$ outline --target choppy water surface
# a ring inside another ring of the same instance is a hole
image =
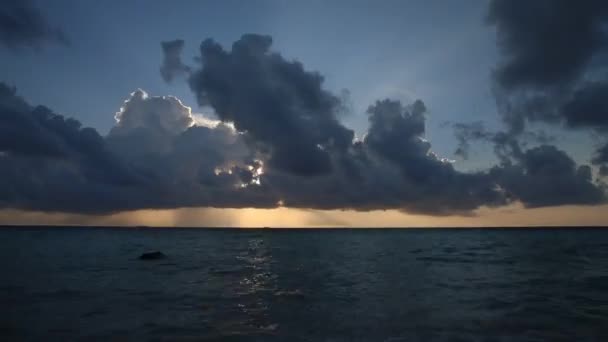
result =
[[[351,341],[608,341],[608,230],[592,229],[528,230],[250,230],[47,228],[0,228],[0,265],[3,276],[0,283],[0,334],[4,340],[92,340]],[[169,258],[157,261],[141,261],[136,258],[144,251],[162,250]]]

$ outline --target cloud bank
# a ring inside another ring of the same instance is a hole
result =
[[[116,123],[105,137],[90,128],[83,128],[78,121],[61,116],[42,106],[32,106],[5,84],[0,85],[0,187],[7,190],[0,193],[0,208],[75,213],[107,213],[138,209],[196,207],[237,208],[275,208],[281,206],[297,208],[370,210],[391,209],[435,215],[469,214],[477,208],[502,206],[517,202],[529,207],[569,204],[596,204],[604,201],[604,190],[593,180],[589,166],[579,166],[561,150],[547,144],[528,149],[502,137],[506,157],[488,171],[458,172],[449,160],[437,156],[425,136],[427,107],[421,99],[408,104],[389,99],[378,100],[368,107],[369,130],[362,139],[355,139],[353,132],[338,120],[345,107],[340,98],[324,88],[322,76],[272,50],[272,39],[268,36],[248,34],[243,36],[228,50],[211,39],[204,40],[200,47],[199,66],[195,68],[181,64],[181,41],[161,45],[165,56],[160,71],[165,80],[172,80],[176,69],[185,76],[200,105],[213,109],[220,121],[202,120],[177,98],[170,96],[151,96],[141,89],[133,92],[115,115]],[[487,134],[480,137],[499,141],[499,134]]]

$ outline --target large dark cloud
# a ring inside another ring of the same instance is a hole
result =
[[[590,129],[604,134],[608,125],[608,29],[608,2],[599,0],[570,1],[563,0],[514,1],[510,0],[491,0],[489,8],[488,22],[496,27],[499,46],[502,58],[495,72],[496,88],[499,110],[509,127],[509,134],[516,135],[525,132],[527,122],[540,122],[563,125],[567,129]],[[608,160],[601,158],[603,154],[599,150],[593,163],[605,164]]]
[[[496,26],[501,51],[504,55],[504,60],[495,73],[498,81],[505,88],[512,88],[524,86],[539,87],[555,87],[576,81],[591,67],[594,58],[605,52],[608,37],[605,26],[608,18],[608,3],[601,0],[583,0],[579,1],[561,0],[537,0],[533,1],[517,0],[492,0],[489,7],[488,22]]]
[[[300,62],[286,60],[280,54],[269,51],[273,40],[268,36],[248,34],[243,36],[232,45],[232,49],[228,51],[211,39],[205,40],[200,47],[202,68],[193,72],[190,79],[190,86],[195,93],[200,104],[211,106],[221,120],[234,123],[236,129],[247,134],[269,154],[268,166],[280,170],[305,176],[331,173],[330,150],[347,148],[352,142],[354,135],[352,130],[346,128],[337,121],[336,114],[340,107],[340,99],[322,88],[323,78],[319,73],[306,71]]]
[[[455,170],[449,161],[437,157],[424,137],[426,106],[419,100],[407,106],[392,100],[378,101],[369,108],[370,129],[364,139],[340,148],[325,149],[331,172],[307,176],[271,166],[271,156],[246,134],[225,123],[209,121],[199,124],[191,110],[174,97],[149,96],[141,90],[132,93],[115,117],[117,122],[105,138],[90,128],[82,128],[76,120],[64,118],[43,107],[31,107],[9,87],[2,85],[0,92],[0,185],[4,190],[0,196],[0,206],[5,208],[86,213],[102,213],[133,209],[191,207],[195,206],[240,208],[245,207],[272,208],[281,203],[291,207],[325,209],[395,209],[428,214],[466,214],[481,206],[498,206],[520,199],[527,207],[571,203],[597,203],[603,200],[603,193],[592,181],[587,167],[578,167],[562,152],[549,149],[524,151],[511,163],[500,165],[487,172],[464,173]],[[552,185],[568,189],[563,196],[548,190]]]
[[[425,116],[427,109],[423,102],[418,100],[408,106],[404,106],[398,101],[382,100],[369,107],[368,112],[370,116],[370,126],[363,143],[372,156],[376,155],[392,164],[399,170],[401,178],[405,185],[403,198],[408,198],[408,203],[403,205],[422,211],[464,211],[473,209],[482,205],[491,205],[505,204],[505,200],[497,189],[496,184],[487,174],[480,172],[467,174],[456,171],[450,161],[438,158],[431,150],[431,144],[425,138]]]
[[[508,203],[488,173],[481,172],[467,174],[456,171],[449,161],[440,159],[431,152],[429,143],[424,139],[425,127],[425,106],[420,100],[406,107],[397,101],[383,100],[377,102],[368,109],[370,129],[364,140],[353,143],[348,149],[334,151],[329,155],[333,165],[331,174],[312,177],[295,177],[284,172],[275,172],[271,169],[261,177],[262,184],[268,184],[281,198],[287,206],[329,209],[341,209],[348,208],[358,210],[385,209],[390,208],[414,212],[432,214],[465,214],[482,205],[495,206]]]
[[[29,47],[39,47],[46,43],[56,43],[68,45],[68,40],[65,34],[61,29],[50,24],[40,10],[29,0],[4,0],[0,2],[0,43],[10,48]]]
[[[210,39],[201,44],[201,68],[191,71],[189,82],[201,105],[214,110],[220,120],[203,119],[173,96],[150,96],[142,90],[134,91],[115,115],[116,123],[107,136],[102,137],[93,128],[82,128],[78,121],[65,118],[44,107],[31,106],[10,87],[0,84],[0,195],[0,207],[65,212],[104,213],[131,209],[192,207],[271,208],[282,204],[289,207],[323,209],[393,209],[437,215],[466,214],[482,206],[494,207],[518,201],[529,207],[565,204],[592,204],[604,202],[604,191],[593,181],[589,166],[578,166],[563,152],[549,145],[528,149],[507,133],[488,133],[481,125],[463,135],[493,141],[502,155],[500,164],[486,171],[462,172],[455,169],[452,162],[436,155],[426,137],[426,105],[420,100],[407,104],[388,99],[377,101],[368,108],[369,130],[362,139],[354,139],[354,133],[338,121],[338,113],[345,107],[339,97],[322,88],[323,78],[317,73],[306,71],[301,63],[287,60],[270,50],[271,38],[246,34],[227,51]]]

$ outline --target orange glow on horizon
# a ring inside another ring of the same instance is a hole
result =
[[[524,209],[519,204],[506,207],[493,209],[481,208],[470,216],[438,216],[410,214],[395,210],[380,210],[364,212],[348,210],[324,210],[298,209],[282,207],[271,209],[256,209],[252,208],[240,209],[193,208],[153,210],[149,209],[103,215],[91,215],[37,212],[9,209],[0,210],[0,224],[35,225],[89,225],[112,226],[189,227],[265,227],[282,228],[305,227],[485,227],[508,226],[588,226],[608,225],[608,205],[594,206],[568,206],[528,209]]]

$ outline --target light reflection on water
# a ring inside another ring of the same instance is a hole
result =
[[[238,253],[233,256],[234,260],[227,269],[215,269],[215,273],[222,278],[222,297],[229,300],[231,308],[228,315],[221,311],[217,317],[211,317],[218,336],[241,336],[270,335],[279,325],[271,321],[269,313],[270,303],[269,299],[277,289],[276,283],[277,275],[272,273],[272,256],[266,241],[261,237],[252,237],[239,243]]]
[[[270,322],[269,313],[269,307],[270,303],[267,299],[276,289],[276,275],[272,273],[271,269],[272,257],[267,245],[262,238],[253,238],[248,241],[248,248],[235,258],[241,262],[243,262],[247,271],[243,272],[243,277],[239,281],[239,286],[237,293],[243,301],[238,304],[239,309],[247,316],[246,322],[248,323],[250,328],[257,332],[267,332],[272,331],[278,327],[277,323]]]

